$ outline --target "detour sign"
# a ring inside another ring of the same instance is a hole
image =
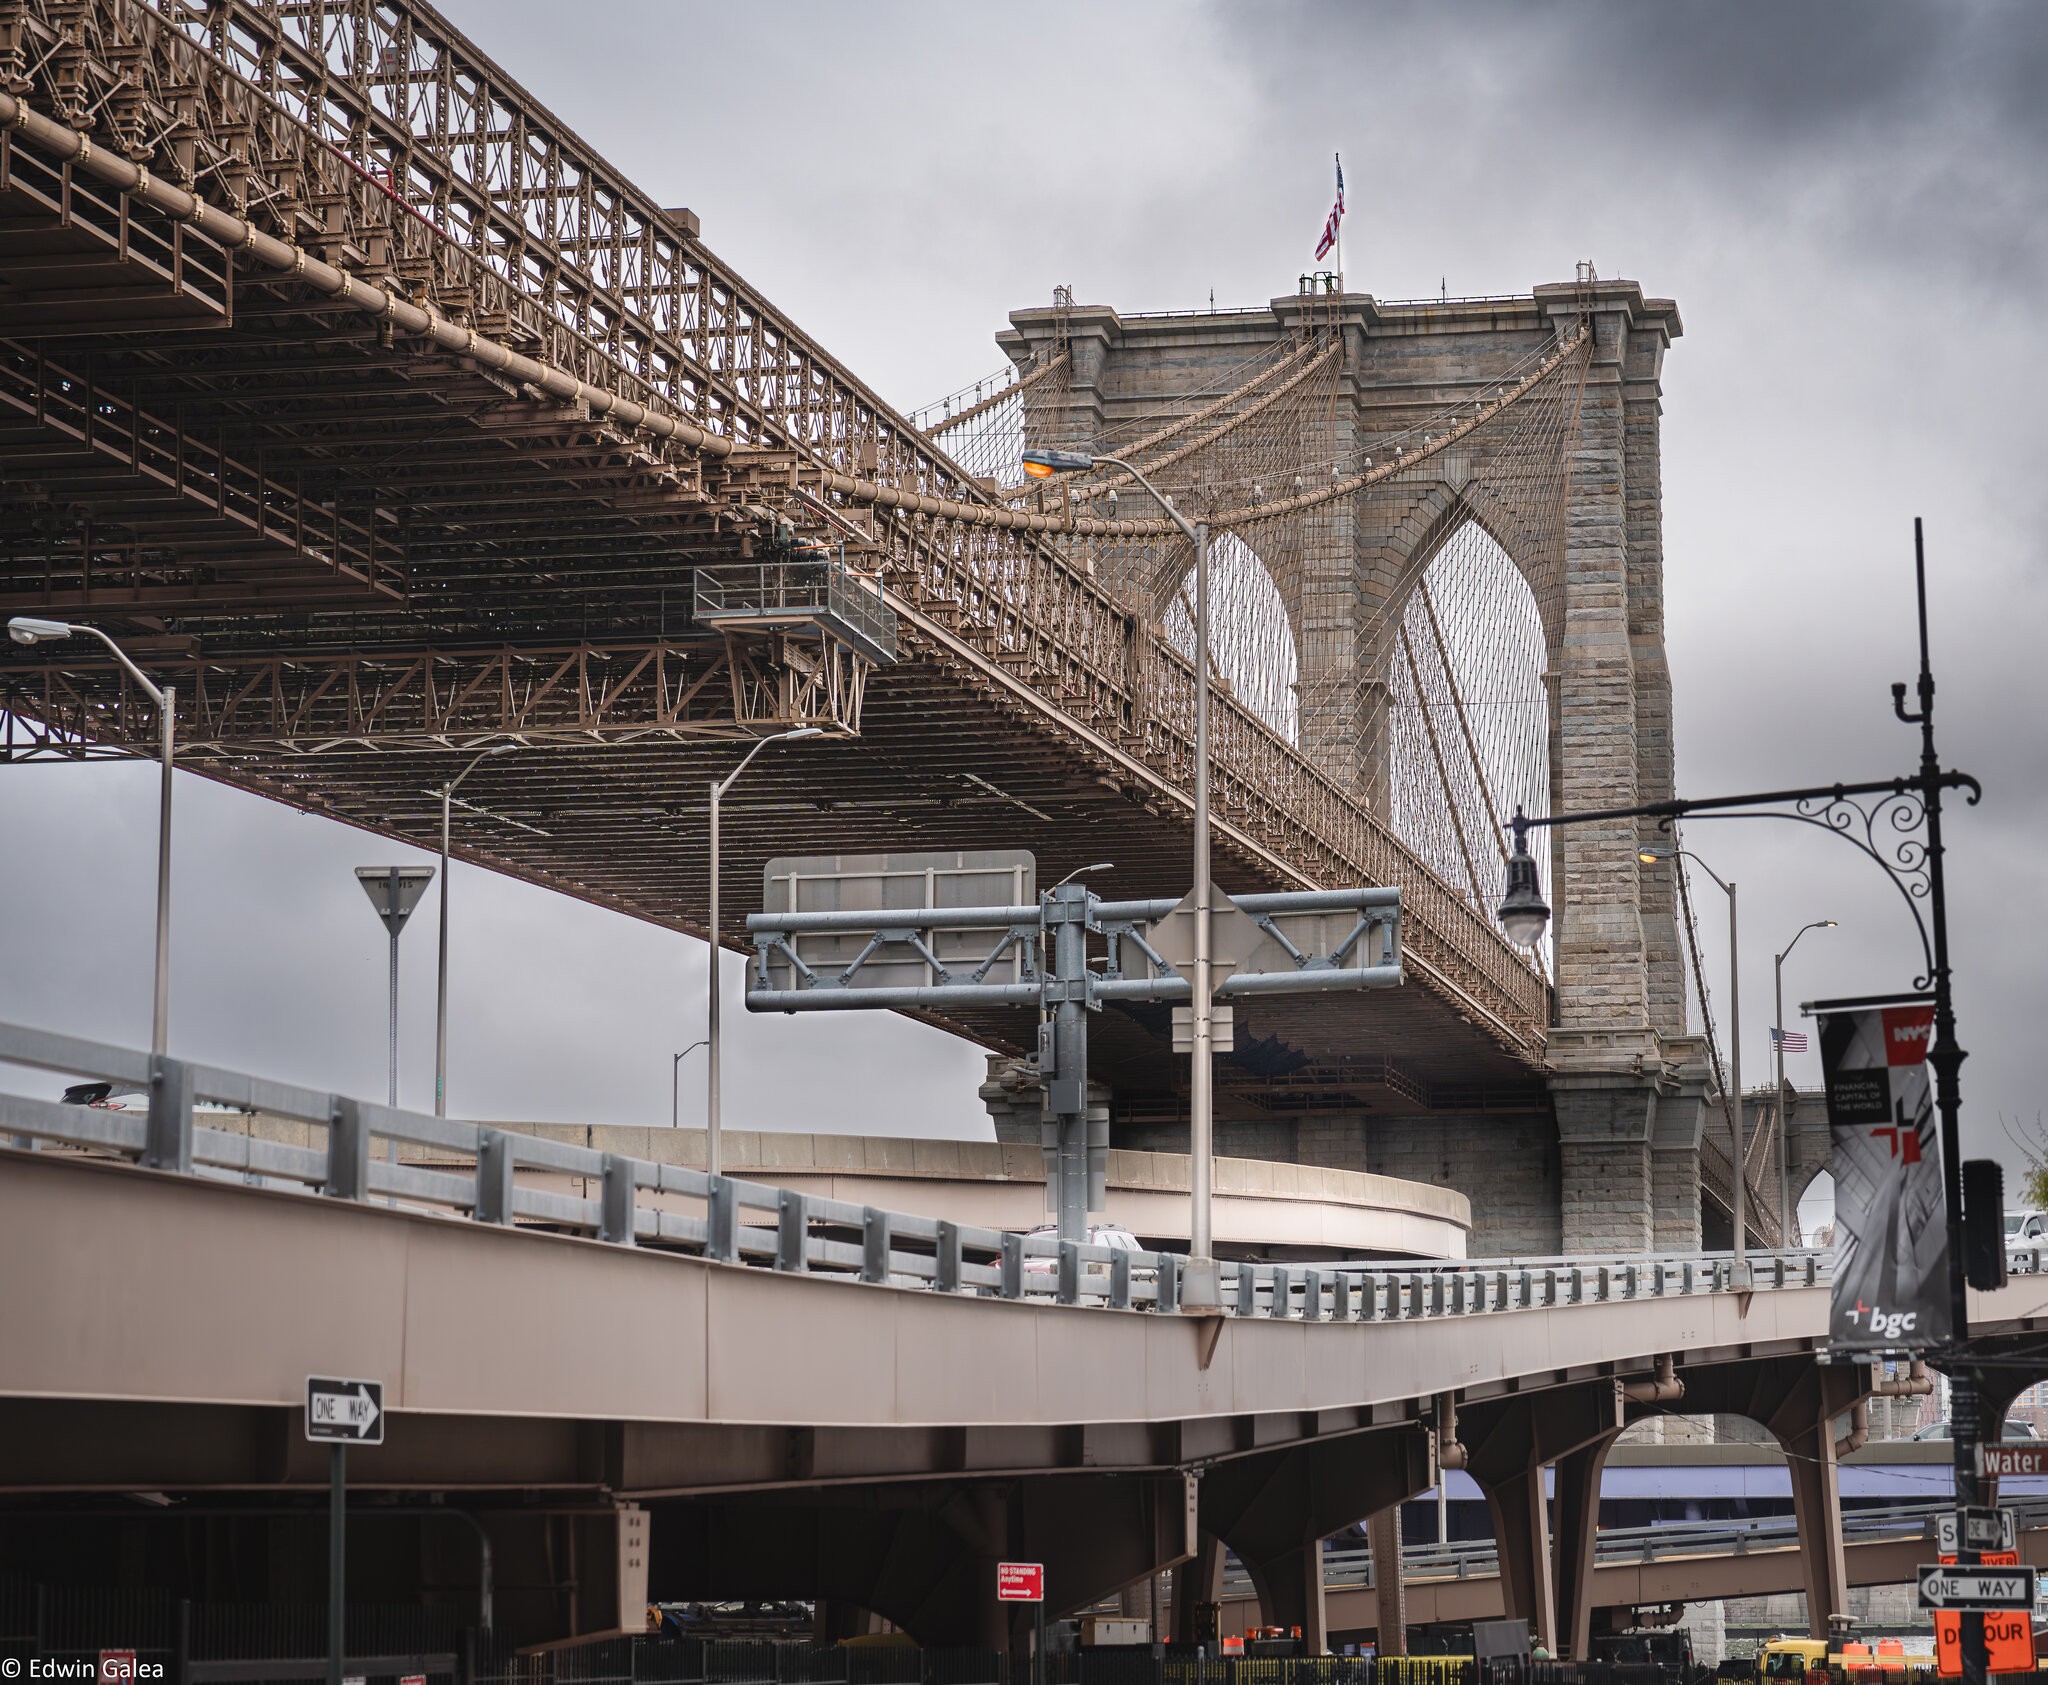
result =
[[[1988,1671],[1993,1674],[2032,1673],[2036,1666],[2030,1617],[2024,1610],[1989,1611],[1983,1616],[1988,1655]],[[1961,1614],[1950,1611],[1934,1612],[1938,1670],[1942,1677],[1961,1676]],[[2016,1552],[1981,1551],[1979,1561],[1984,1566],[2018,1566],[2019,1559]],[[1954,1563],[1953,1555],[1944,1555],[1940,1559],[1945,1565]]]

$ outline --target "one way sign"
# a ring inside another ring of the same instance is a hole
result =
[[[309,1441],[372,1445],[382,1444],[384,1436],[384,1418],[381,1381],[309,1377],[307,1384],[305,1431]]]
[[[1918,1602],[1923,1609],[1992,1611],[2029,1609],[2034,1601],[2035,1573],[2031,1567],[1968,1568],[1925,1564],[1918,1569]]]

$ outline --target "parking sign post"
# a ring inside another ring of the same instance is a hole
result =
[[[1036,1685],[1047,1685],[1049,1674],[1046,1664],[1046,1635],[1044,1606],[1044,1568],[1043,1563],[998,1562],[996,1594],[999,1601],[1024,1601],[1034,1603],[1034,1652],[1032,1677]]]
[[[345,1517],[346,1445],[338,1441],[330,1447],[329,1605],[327,1685],[343,1685],[345,1584]]]
[[[308,1441],[330,1447],[328,1685],[344,1685],[345,1535],[346,1452],[348,1444],[381,1445],[385,1436],[381,1382],[353,1379],[308,1377],[304,1428]]]

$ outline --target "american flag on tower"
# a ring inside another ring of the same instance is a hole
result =
[[[1336,162],[1336,196],[1314,255],[1319,260],[1326,256],[1339,242],[1341,221],[1345,212],[1344,190],[1340,154]]]

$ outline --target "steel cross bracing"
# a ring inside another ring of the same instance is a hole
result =
[[[151,1098],[146,1112],[56,1102],[0,1092],[0,1140],[129,1161],[149,1170],[350,1200],[377,1198],[487,1224],[537,1226],[618,1245],[662,1248],[720,1263],[831,1276],[851,1283],[1159,1314],[1176,1311],[1182,1257],[975,1227],[872,1208],[470,1123],[398,1110],[269,1079],[9,1024],[0,1024],[0,1062],[142,1088]],[[1728,1253],[1694,1252],[1414,1262],[1235,1263],[1225,1268],[1225,1315],[1361,1325],[1483,1315],[1651,1298],[1677,1301],[1733,1291]],[[1754,1292],[1809,1289],[1830,1279],[1828,1253],[1788,1251],[1752,1256]],[[222,1126],[235,1115],[293,1120],[307,1127],[307,1145]],[[403,1149],[396,1163],[374,1148],[393,1141]],[[579,1180],[596,1195],[563,1192],[564,1180]],[[203,1102],[233,1110],[197,1113]]]
[[[470,685],[484,644],[533,672],[564,652],[564,606],[578,622],[577,663],[641,663],[688,560],[730,557],[771,513],[846,540],[886,577],[912,660],[1011,719],[1073,742],[1104,788],[1170,815],[1184,806],[1194,675],[1183,659],[1046,541],[1061,530],[1144,536],[1157,522],[1064,520],[1006,507],[711,257],[687,223],[645,200],[425,6],[25,0],[0,19],[6,166],[29,203],[68,210],[67,239],[97,228],[133,269],[144,235],[160,244],[149,346],[104,338],[0,345],[39,439],[76,414],[65,449],[35,462],[59,504],[114,511],[83,524],[58,579],[49,559],[7,588],[25,608],[143,614],[165,630],[152,665],[215,711],[193,723],[220,776],[296,800],[312,793],[271,763],[280,749],[453,748],[459,734],[527,730],[534,710],[518,684]],[[1409,896],[1411,966],[1456,1012],[1528,1058],[1541,1047],[1542,981],[1372,814],[1248,710],[1224,704],[1216,749],[1224,845],[1275,882],[1399,882]],[[586,685],[550,728],[598,742],[700,727],[657,699],[703,683],[731,650],[697,647],[697,670],[637,689]],[[10,708],[54,707],[94,742],[139,741],[151,728],[93,662],[64,662],[61,679],[8,677]],[[326,785],[315,803],[395,829],[389,794],[360,798]],[[232,273],[232,300],[210,299],[204,277]],[[670,917],[619,889],[592,897]],[[213,526],[179,548],[201,508]]]

